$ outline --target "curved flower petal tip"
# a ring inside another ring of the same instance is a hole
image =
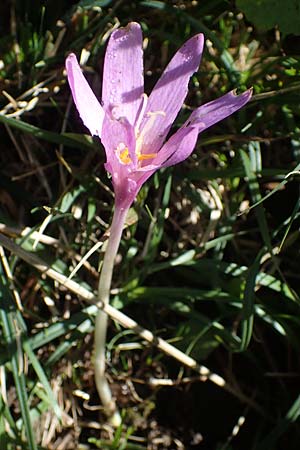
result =
[[[91,134],[101,136],[102,124],[104,117],[104,111],[85,78],[77,61],[75,54],[70,54],[66,60],[66,68],[68,80],[76,107],[85,126],[90,130]]]
[[[235,90],[231,91],[223,96],[204,105],[194,110],[190,117],[187,121],[184,126],[188,126],[190,125],[194,126],[198,126],[199,132],[203,131],[211,126],[229,116],[244,106],[250,99],[252,95],[252,88],[239,95],[237,95]]]
[[[129,122],[134,125],[144,90],[143,67],[142,34],[140,24],[131,21],[126,27],[117,29],[112,33],[108,43],[105,58],[103,76],[102,99],[105,110],[114,108],[115,115],[119,117],[126,117]]]
[[[198,34],[188,40],[176,53],[168,65],[155,86],[149,98],[142,123],[140,129],[144,136],[143,143],[145,153],[156,152],[162,145],[178,113],[181,108],[188,91],[188,84],[191,76],[198,70],[203,50],[204,42],[204,38],[203,34]],[[159,111],[164,113],[157,116],[155,121],[149,130],[143,133],[143,127],[147,127],[148,115]]]

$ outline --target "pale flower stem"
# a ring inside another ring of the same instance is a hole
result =
[[[112,395],[108,382],[105,376],[105,355],[106,345],[107,323],[108,318],[106,313],[99,309],[97,313],[95,324],[95,360],[94,364],[95,368],[95,382],[100,399],[112,425],[119,426],[121,422],[121,418]],[[109,304],[111,284],[115,258],[118,250],[125,220],[128,212],[128,208],[120,208],[116,207],[114,213],[110,231],[110,235],[108,241],[98,285],[98,301],[105,305]]]

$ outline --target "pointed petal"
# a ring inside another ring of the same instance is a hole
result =
[[[193,126],[198,126],[199,132],[201,132],[234,113],[236,111],[243,107],[250,99],[252,94],[252,89],[249,89],[240,95],[236,95],[235,91],[232,91],[219,98],[208,103],[194,110],[190,117],[184,126],[195,125]]]
[[[149,98],[144,117],[140,129],[140,133],[143,134],[143,153],[153,153],[157,152],[163,143],[182,105],[188,90],[188,83],[191,76],[198,68],[202,54],[204,42],[204,38],[202,34],[198,34],[190,39],[179,49],[170,62],[159,80],[155,86]],[[147,121],[152,119],[150,114],[159,111],[163,111],[165,115],[157,114],[151,126],[147,128]]]
[[[104,111],[89,85],[85,78],[77,61],[75,54],[70,54],[66,60],[66,68],[68,80],[71,89],[74,102],[81,118],[84,124],[90,131],[92,135],[101,135],[102,125],[104,117]]]
[[[103,73],[102,101],[105,109],[114,109],[118,117],[126,117],[129,122],[134,125],[136,120],[137,114],[141,101],[144,88],[143,73],[142,33],[139,23],[131,22],[125,28],[121,28],[113,32],[109,40],[106,52]]]
[[[168,167],[179,163],[183,161],[190,156],[194,149],[196,144],[199,132],[197,127],[189,126],[191,127],[183,127],[178,130],[164,145],[159,152],[157,157],[153,160],[153,164],[158,165],[161,167]]]
[[[235,112],[247,103],[251,97],[252,93],[251,89],[238,96],[232,91],[220,98],[198,108],[192,113],[189,119],[184,126],[179,129],[165,144],[161,149],[156,157],[151,163],[155,165],[160,165],[160,167],[167,167],[178,163],[186,159],[193,151],[197,141],[198,134],[207,128]]]

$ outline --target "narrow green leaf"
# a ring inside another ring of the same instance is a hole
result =
[[[261,202],[261,196],[256,174],[252,166],[249,158],[245,151],[241,150],[240,152],[246,175],[248,179],[248,183],[253,203]],[[271,255],[273,254],[273,252],[270,235],[268,229],[268,227],[264,209],[261,204],[257,204],[255,212],[257,217],[259,227],[264,243]]]
[[[179,10],[182,18],[185,22],[190,24],[197,32],[201,32],[205,34],[206,38],[212,42],[219,52],[219,57],[222,64],[225,69],[232,84],[236,86],[239,84],[240,74],[238,70],[235,66],[234,60],[230,53],[225,47],[224,43],[218,38],[217,34],[208,27],[200,20],[184,12]],[[178,10],[167,4],[165,2],[153,0],[146,0],[141,2],[142,5],[157,9],[164,10],[169,14],[173,15],[178,13]]]
[[[71,133],[60,134],[42,129],[20,120],[13,118],[0,114],[0,122],[26,133],[30,134],[40,139],[45,140],[52,143],[65,145],[71,147],[75,148],[84,149],[82,148],[90,149],[94,147],[92,143],[88,140],[83,139]]]
[[[47,378],[45,373],[41,365],[35,355],[30,345],[30,341],[24,341],[23,344],[23,348],[27,355],[46,393],[48,402],[51,407],[59,420],[61,420],[62,417],[60,408],[57,402]]]
[[[283,237],[280,244],[280,252],[288,235],[292,225],[300,209],[300,198],[298,198],[296,202],[295,206],[289,220],[288,226],[287,226]]]
[[[277,442],[280,437],[288,430],[289,426],[297,420],[300,415],[300,396],[298,396],[284,418],[280,420],[278,424],[266,438],[258,445],[257,450],[269,450],[275,448]]]
[[[6,345],[9,350],[10,360],[15,385],[20,408],[23,421],[28,442],[29,450],[37,450],[35,438],[30,416],[29,403],[26,387],[26,383],[24,373],[20,365],[20,361],[23,361],[24,357],[22,349],[21,336],[17,334],[20,332],[16,328],[17,321],[15,317],[14,311],[11,306],[10,295],[4,275],[2,272],[2,264],[0,267],[1,272],[0,277],[0,318],[1,318]]]
[[[255,286],[260,267],[261,258],[264,252],[262,250],[257,256],[253,264],[249,269],[247,274],[246,281],[243,298],[242,315],[242,333],[240,351],[245,351],[249,344],[252,336],[254,317]]]

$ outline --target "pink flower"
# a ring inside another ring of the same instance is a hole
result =
[[[142,36],[140,24],[133,22],[112,33],[106,51],[104,65],[101,104],[97,99],[83,75],[74,54],[70,54],[66,60],[66,70],[74,101],[83,122],[92,135],[99,136],[105,149],[107,161],[105,165],[107,171],[111,173],[117,207],[128,208],[134,200],[143,183],[158,169],[176,164],[186,159],[194,149],[199,133],[238,110],[247,103],[251,96],[251,89],[238,96],[232,91],[221,97],[194,110],[185,124],[166,141],[167,135],[186,97],[190,77],[198,68],[203,50],[204,38],[201,33],[191,38],[177,51],[153,89],[149,97],[144,93]]]

